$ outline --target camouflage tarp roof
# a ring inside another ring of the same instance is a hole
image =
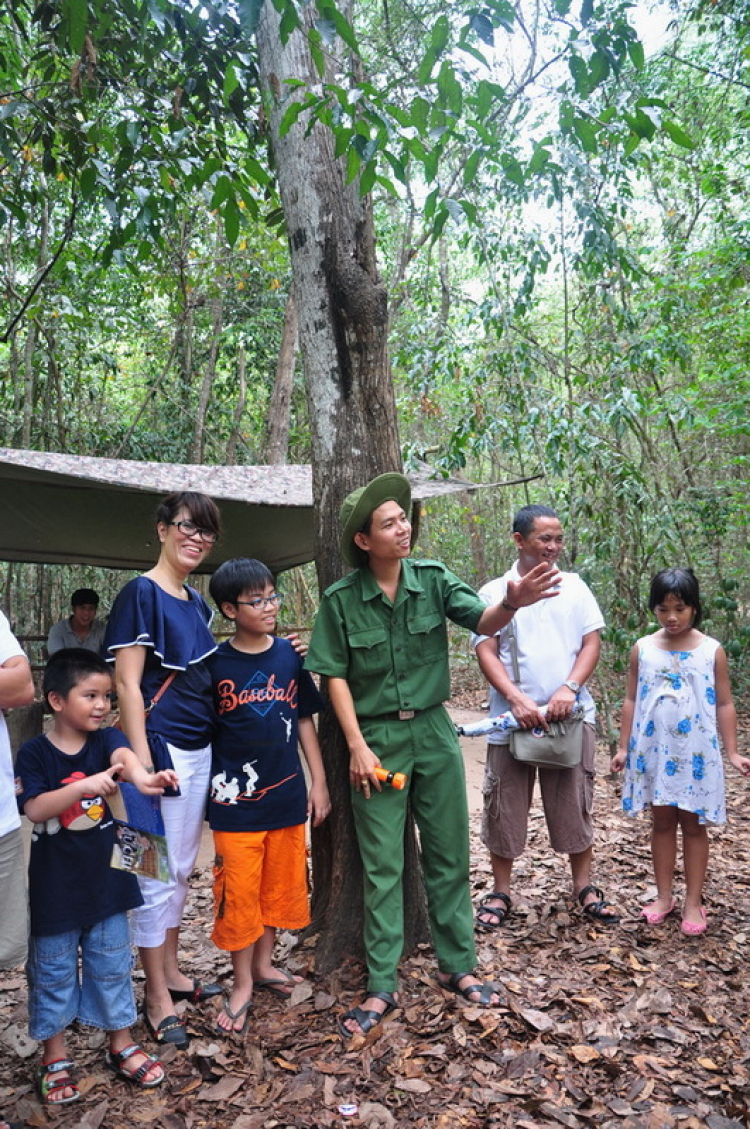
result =
[[[152,566],[157,554],[152,517],[159,498],[173,490],[197,490],[213,496],[221,506],[224,531],[218,546],[206,563],[205,572],[233,556],[250,555],[263,560],[276,572],[314,559],[314,538],[311,467],[296,465],[252,466],[208,466],[134,461],[0,448],[0,559],[49,563],[79,563],[140,570]],[[415,497],[420,499],[467,490],[472,484],[410,473]]]

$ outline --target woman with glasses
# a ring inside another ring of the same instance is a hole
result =
[[[210,683],[205,660],[217,648],[209,628],[212,612],[204,598],[184,582],[204,560],[220,535],[220,513],[214,501],[201,493],[183,492],[166,496],[156,511],[156,529],[161,548],[156,566],[124,587],[113,604],[104,643],[104,654],[114,665],[121,726],[137,755],[146,766],[170,756],[179,779],[179,796],[164,797],[162,806],[170,863],[169,883],[140,878],[145,905],[132,912],[133,938],[139,949],[146,980],[143,1016],[156,1043],[187,1047],[188,1035],[173,1009],[173,1001],[186,999],[198,1002],[222,993],[218,985],[202,985],[183,974],[178,965],[178,936],[191,873],[200,844],[210,773],[213,714]]]

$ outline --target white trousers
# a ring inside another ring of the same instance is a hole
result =
[[[179,781],[181,793],[179,797],[162,798],[161,807],[165,828],[169,861],[170,879],[167,884],[144,876],[138,878],[145,903],[131,912],[133,940],[138,947],[156,948],[164,943],[168,929],[180,927],[188,890],[188,880],[193,869],[200,845],[209,785],[211,761],[211,745],[195,750],[184,750],[167,743]]]

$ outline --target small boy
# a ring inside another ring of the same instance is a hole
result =
[[[305,822],[310,813],[316,826],[330,813],[330,802],[313,717],[323,704],[309,674],[302,670],[302,660],[288,640],[273,636],[281,596],[276,592],[272,575],[265,565],[255,559],[235,559],[221,565],[210,580],[210,593],[223,615],[234,623],[235,634],[207,659],[218,717],[212,744],[212,764],[208,816],[215,843],[214,890],[215,907],[214,944],[231,954],[235,982],[218,1018],[218,1032],[244,1034],[255,987],[288,999],[299,977],[273,967],[272,958],[277,928],[297,930],[309,924],[306,857]],[[311,778],[309,798],[297,744],[301,745]]]
[[[135,876],[110,867],[115,829],[105,798],[116,792],[118,775],[151,796],[178,782],[173,770],[149,774],[129,747],[121,731],[101,727],[110,710],[111,672],[105,660],[84,648],[68,648],[52,655],[44,672],[43,693],[54,718],[48,734],[26,741],[15,760],[19,809],[34,823],[29,870],[31,925],[28,966],[30,1035],[44,1044],[37,1082],[43,1103],[55,1107],[79,1100],[80,1092],[70,1076],[73,1064],[66,1055],[65,1030],[75,1020],[109,1031],[108,1065],[121,1077],[142,1087],[156,1086],[165,1079],[161,1064],[132,1042],[129,1027],[136,1020],[127,911],[143,902]]]

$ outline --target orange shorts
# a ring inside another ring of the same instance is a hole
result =
[[[217,947],[226,951],[238,951],[254,943],[262,934],[265,927],[294,930],[303,928],[310,923],[308,895],[305,824],[291,827],[259,832],[213,832],[216,856],[214,863],[214,926],[212,938]]]

